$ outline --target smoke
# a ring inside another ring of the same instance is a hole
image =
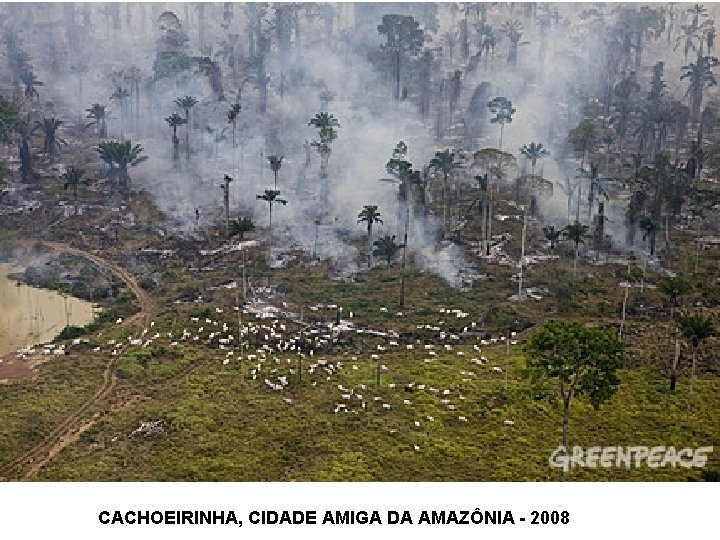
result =
[[[248,216],[261,228],[269,225],[269,205],[256,196],[275,187],[267,156],[283,155],[277,186],[287,203],[272,206],[272,258],[278,260],[295,249],[331,263],[338,275],[353,276],[363,265],[365,227],[356,220],[363,205],[378,205],[383,222],[375,227],[373,236],[395,235],[399,244],[404,240],[405,214],[396,183],[389,182],[385,166],[397,141],[407,142],[409,159],[417,170],[428,164],[435,151],[454,145],[435,139],[434,109],[447,106],[437,92],[443,78],[459,67],[460,47],[455,48],[455,65],[449,64],[446,52],[439,51],[442,64],[433,76],[434,96],[430,115],[424,119],[411,99],[395,103],[390,74],[377,70],[367,57],[381,41],[375,29],[381,16],[365,18],[371,7],[352,17],[353,6],[337,5],[332,35],[328,33],[326,17],[307,18],[301,15],[300,47],[281,48],[276,41],[279,5],[252,7],[266,12],[258,24],[272,42],[261,62],[250,56],[250,31],[258,21],[246,6],[233,6],[230,19],[221,4],[206,4],[201,12],[195,4],[74,4],[70,6],[4,5],[4,12],[19,22],[37,74],[44,80],[43,99],[53,102],[70,124],[94,102],[108,105],[110,138],[126,137],[142,145],[149,159],[130,171],[134,187],[146,190],[168,218],[168,227],[177,234],[194,235],[223,223],[222,179],[226,174],[234,178],[230,186],[230,216]],[[482,81],[491,83],[491,96],[509,97],[518,112],[504,130],[503,149],[518,156],[521,145],[540,141],[551,153],[538,162],[536,173],[554,182],[553,195],[538,200],[543,221],[563,226],[568,221],[568,201],[561,187],[567,180],[582,186],[581,217],[586,215],[587,180],[578,180],[578,160],[571,155],[565,137],[579,120],[582,94],[599,95],[606,46],[597,35],[559,23],[542,30],[536,20],[516,10],[513,14],[491,6],[487,20],[497,31],[505,20],[520,18],[524,28],[516,66],[506,62],[507,38],[502,38],[492,59],[482,58],[475,70],[464,70],[454,121],[467,117],[470,97]],[[460,247],[452,243],[437,244],[441,225],[435,216],[413,211],[408,228],[408,253],[419,265],[456,285],[470,266]],[[157,18],[166,10],[175,13],[189,38],[187,50],[193,68],[176,77],[153,80],[153,67],[162,32]],[[321,178],[318,153],[308,144],[317,139],[317,130],[307,124],[323,107],[339,120],[338,137],[332,144],[326,180]],[[80,77],[67,69],[53,71],[46,50],[47,28],[51,29],[61,51],[75,32],[78,47],[67,51],[66,65],[87,64],[80,93]],[[183,95],[196,97],[189,125],[178,127],[179,149],[175,157],[170,128],[164,120],[173,113],[185,114],[174,101]],[[118,84],[130,89],[130,83],[119,72],[135,65],[143,75],[139,96],[133,95],[124,106],[109,98]],[[222,71],[224,100],[220,101],[210,76],[200,70],[200,39],[213,48],[210,57]],[[468,151],[497,146],[499,127],[486,121],[480,137],[453,143]],[[624,240],[624,206],[607,205],[608,229],[619,244]],[[221,51],[228,34],[237,34],[235,77]],[[451,17],[441,9],[440,28],[427,47],[440,48],[442,34],[450,29]],[[238,99],[242,107],[235,129],[228,120],[229,106]],[[575,17],[582,6],[557,5],[561,16]],[[421,12],[419,5],[391,6],[405,13]],[[524,159],[519,157],[520,172],[529,172]],[[577,200],[572,200],[571,219],[575,215]],[[264,93],[263,78],[270,80]]]

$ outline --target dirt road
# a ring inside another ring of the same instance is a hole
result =
[[[0,465],[0,479],[30,478],[67,446],[77,440],[80,435],[95,423],[100,416],[97,412],[88,418],[87,413],[97,404],[110,395],[116,383],[115,366],[122,351],[118,351],[117,355],[110,357],[104,369],[102,383],[96,392],[77,409],[66,417],[40,442],[10,462]],[[122,325],[130,325],[139,321],[142,325],[136,334],[140,335],[143,329],[147,329],[155,306],[149,295],[141,288],[133,275],[117,264],[96,254],[84,251],[65,244],[54,242],[43,243],[57,252],[66,253],[85,258],[102,268],[113,273],[124,282],[136,297],[139,309],[137,313],[123,322]],[[25,470],[29,464],[29,469]]]

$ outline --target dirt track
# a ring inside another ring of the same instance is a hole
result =
[[[90,419],[86,415],[91,408],[109,395],[116,384],[115,365],[120,353],[112,356],[105,366],[102,383],[96,392],[77,409],[66,417],[40,442],[10,462],[0,465],[0,479],[30,478],[67,446],[76,440],[86,430],[90,428],[102,414],[96,412]],[[98,266],[115,274],[126,284],[136,297],[139,309],[137,313],[123,322],[125,326],[140,321],[142,325],[138,335],[144,328],[148,328],[154,305],[151,298],[139,285],[136,279],[126,270],[115,263],[99,256],[61,243],[47,242],[44,244],[58,252],[67,253],[88,259]],[[23,471],[28,464],[32,465],[27,471]]]

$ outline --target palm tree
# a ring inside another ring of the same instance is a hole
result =
[[[75,216],[78,214],[78,186],[82,181],[85,171],[77,167],[71,166],[66,171],[60,178],[64,181],[64,185],[63,189],[66,190],[72,186],[73,191]]]
[[[244,217],[239,219],[236,219],[230,222],[229,234],[231,237],[238,236],[242,241],[245,233],[250,232],[255,228],[254,222],[250,218]]]
[[[580,243],[583,243],[588,231],[588,227],[576,220],[573,224],[568,225],[564,230],[564,236],[569,240],[573,241],[575,245],[575,249],[573,271],[573,279],[576,279],[577,268],[577,264],[579,253],[579,247]]]
[[[668,277],[660,280],[657,285],[657,289],[668,297],[670,308],[670,318],[674,318],[674,309],[677,305],[678,299],[690,290],[690,285],[687,281],[680,277]]]
[[[544,156],[549,155],[550,152],[544,148],[542,143],[531,142],[529,145],[523,145],[520,149],[521,154],[528,159],[531,163],[531,174],[534,175],[535,167],[538,160]]]
[[[94,120],[85,126],[88,127],[95,124],[97,134],[102,138],[107,138],[107,130],[106,121],[107,117],[106,110],[106,106],[95,103],[90,108],[86,109],[87,117]]]
[[[385,259],[388,267],[397,253],[404,247],[404,244],[397,244],[395,240],[395,235],[385,235],[374,242],[373,245],[377,248],[373,251],[373,255],[381,257]]]
[[[197,99],[191,96],[185,96],[183,97],[179,97],[175,99],[175,104],[183,110],[185,114],[186,134],[186,154],[189,160],[190,152],[190,133],[191,125],[189,120],[190,110],[198,103]]]
[[[274,188],[277,189],[277,179],[278,173],[282,165],[283,157],[282,155],[278,156],[276,155],[272,155],[267,158],[274,175]]]
[[[640,227],[644,232],[643,237],[643,241],[649,240],[650,256],[654,256],[655,252],[656,236],[659,230],[660,230],[660,226],[657,221],[648,216],[643,216],[640,221]]]
[[[358,224],[365,222],[367,223],[367,235],[368,257],[368,268],[372,267],[372,256],[373,252],[372,249],[372,232],[373,224],[376,223],[384,224],[382,219],[380,217],[380,213],[377,205],[365,205],[358,215]]]
[[[688,79],[689,84],[686,96],[690,95],[691,107],[691,122],[699,122],[704,89],[708,88],[717,84],[715,77],[712,70],[720,64],[717,58],[708,56],[703,56],[698,58],[696,62],[682,67],[683,73],[680,80]]]
[[[558,241],[563,233],[563,230],[558,230],[552,225],[543,228],[542,230],[545,237],[550,243],[550,248],[552,252],[554,252],[555,246]]]
[[[492,123],[496,123],[500,125],[500,130],[499,149],[502,150],[502,144],[504,128],[504,124],[512,122],[512,116],[516,111],[516,109],[512,107],[512,102],[505,97],[500,96],[492,99],[487,105],[490,110],[495,116],[489,121]]]
[[[130,140],[122,142],[116,141],[109,141],[100,143],[96,149],[101,159],[110,166],[110,177],[113,188],[116,182],[121,193],[126,199],[129,195],[129,189],[130,179],[128,171],[128,167],[135,167],[149,158],[146,156],[141,156],[143,149],[140,144],[132,145]]]
[[[711,316],[705,317],[700,314],[691,314],[693,315],[683,316],[678,320],[679,330],[692,347],[693,355],[691,373],[691,381],[688,394],[688,421],[691,409],[691,402],[697,362],[697,354],[700,344],[708,338],[715,335],[715,330]],[[670,385],[674,386],[672,381]]]
[[[443,188],[442,192],[443,206],[443,228],[447,228],[447,205],[446,196],[448,179],[453,170],[460,165],[455,160],[455,155],[450,150],[446,149],[446,150],[436,152],[435,155],[431,160],[429,166],[443,175]]]
[[[284,199],[278,197],[281,191],[277,190],[266,189],[263,194],[257,195],[257,199],[266,201],[269,206],[269,229],[272,234],[272,212],[273,204],[278,203],[286,205],[288,201]]]
[[[56,152],[57,146],[66,144],[65,141],[57,137],[57,130],[63,123],[62,121],[55,118],[43,118],[42,121],[36,122],[34,130],[42,130],[44,137],[44,152],[50,156],[54,156]]]
[[[241,110],[241,106],[238,102],[231,105],[231,106],[227,114],[228,123],[232,125],[233,143],[233,148],[237,147],[236,146],[236,134],[237,120],[239,116]]]
[[[179,139],[177,136],[177,128],[182,125],[186,123],[186,120],[177,113],[172,113],[174,114],[164,119],[168,124],[172,130],[172,140],[174,152],[174,159],[178,159],[179,155]]]

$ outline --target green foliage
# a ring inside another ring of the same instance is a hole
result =
[[[696,349],[701,342],[715,335],[715,328],[711,316],[704,316],[698,313],[681,316],[678,321],[678,326],[682,334],[692,345]]]
[[[82,327],[71,325],[64,327],[62,331],[58,334],[57,339],[60,340],[68,340],[78,338],[87,334],[88,331],[86,327]]]
[[[281,156],[276,155],[272,155],[267,157],[271,169],[275,174],[279,171],[282,165],[283,157],[285,156],[279,155]]]
[[[171,77],[182,71],[190,70],[191,66],[191,62],[189,56],[181,52],[169,51],[158,52],[153,64],[153,69],[156,79],[167,77]]]
[[[512,117],[516,110],[512,105],[512,101],[511,101],[505,97],[497,96],[487,103],[487,105],[490,110],[495,116],[490,119],[491,123],[497,123],[503,125],[507,123],[511,123],[513,118]]]
[[[248,217],[243,217],[238,219],[232,220],[230,223],[229,233],[231,237],[238,236],[242,241],[245,233],[250,232],[255,228],[254,222]]]
[[[165,120],[169,126],[170,126],[174,133],[176,133],[178,127],[186,123],[186,120],[177,113],[173,113],[173,114],[165,118]]]
[[[384,50],[393,53],[401,53],[413,55],[417,54],[420,50],[425,40],[424,32],[419,26],[418,22],[411,16],[403,15],[390,14],[382,16],[382,23],[377,27],[378,33],[387,40],[380,46]]]
[[[430,160],[430,168],[434,169],[442,173],[444,178],[448,177],[454,169],[460,165],[455,160],[455,154],[447,149],[445,150],[436,152],[434,157]]]
[[[584,120],[579,123],[579,125],[571,130],[570,131],[567,139],[575,152],[582,155],[586,152],[591,150],[597,145],[599,138],[596,128],[590,120]]]
[[[241,105],[238,103],[233,103],[228,111],[227,116],[229,124],[235,124],[239,115],[241,111]]]
[[[66,171],[60,178],[64,182],[63,189],[66,190],[69,188],[75,189],[82,181],[85,172],[84,169],[79,168],[74,166],[70,166]]]
[[[412,168],[412,164],[405,159],[407,154],[407,144],[403,141],[399,141],[393,151],[392,158],[386,163],[386,171],[400,180],[403,181],[407,178]]]
[[[623,345],[617,338],[615,328],[589,328],[576,321],[549,321],[535,331],[530,339],[524,346],[524,350],[528,356],[527,363],[528,374],[533,381],[547,380],[558,385],[561,397],[567,404],[575,396],[586,395],[593,407],[597,408],[614,394],[619,383],[617,371],[622,365],[624,357]]]
[[[310,120],[309,125],[315,127],[319,130],[319,141],[315,141],[311,144],[317,148],[319,153],[330,153],[330,145],[338,136],[337,130],[340,126],[339,121],[333,116],[335,115],[325,112],[319,112],[314,118]]]
[[[108,141],[99,144],[96,150],[103,161],[110,165],[114,165],[121,168],[125,168],[128,166],[136,166],[149,158],[146,156],[141,156],[143,149],[140,144],[132,145],[131,141]]]
[[[275,203],[279,203],[285,205],[286,205],[288,201],[279,197],[281,192],[278,190],[266,189],[263,194],[257,195],[257,199],[266,201],[271,205]]]
[[[667,277],[659,280],[657,284],[657,289],[668,297],[673,304],[677,303],[678,298],[690,292],[691,288],[691,284],[686,280],[681,277]]]
[[[21,118],[19,109],[11,102],[0,96],[0,142],[4,144],[11,144],[13,135],[23,128],[25,121]]]
[[[584,239],[587,235],[589,228],[585,225],[577,221],[576,220],[573,224],[567,225],[563,231],[563,233],[567,239],[573,241],[576,247],[581,243],[584,243]]]
[[[403,244],[397,244],[395,240],[395,236],[386,235],[373,242],[375,248],[373,251],[373,255],[381,257],[386,260],[388,267],[395,256],[404,246]]]
[[[521,154],[531,161],[532,167],[534,168],[537,162],[537,160],[544,156],[549,155],[550,152],[544,148],[542,143],[531,142],[530,144],[523,145],[520,149]]]
[[[562,229],[558,230],[552,225],[544,227],[542,230],[545,237],[550,243],[551,249],[554,249],[555,245],[560,238],[563,233]]]
[[[152,277],[148,276],[142,279],[139,283],[140,286],[143,290],[148,291],[154,291],[157,287],[157,285],[155,281]]]
[[[357,223],[359,224],[363,222],[367,223],[369,230],[372,226],[372,224],[377,223],[383,224],[383,220],[380,218],[381,214],[378,210],[378,205],[365,205],[358,215],[358,219]]]

